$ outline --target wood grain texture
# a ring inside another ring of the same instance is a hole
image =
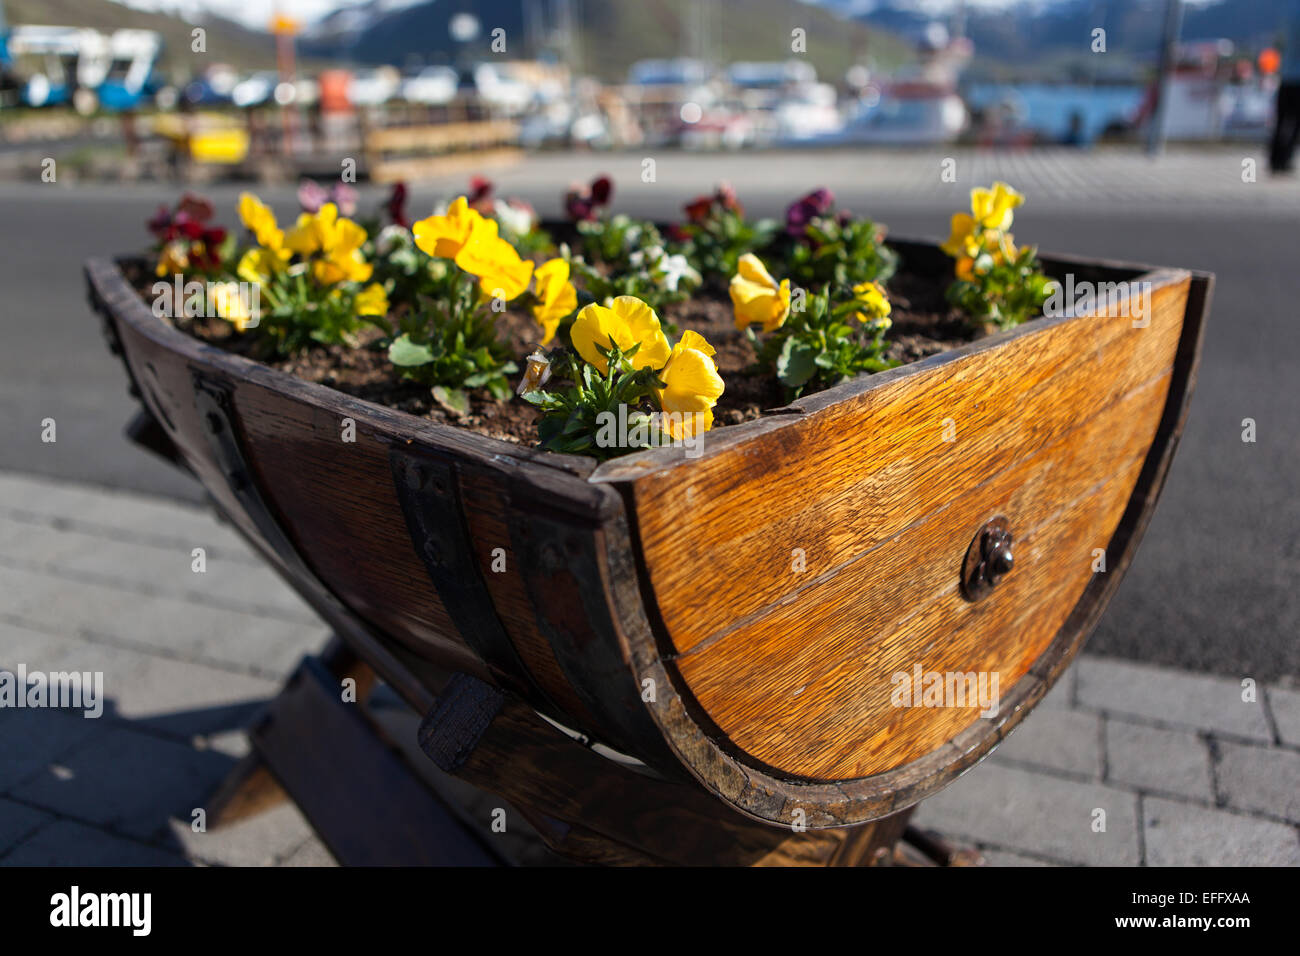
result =
[[[461,476],[461,496],[481,575],[490,592],[499,617],[518,653],[537,685],[558,707],[574,725],[590,733],[598,724],[578,695],[558,662],[553,648],[538,626],[537,614],[520,571],[522,558],[511,539],[510,518],[512,506],[507,483],[498,475],[485,469],[475,469]]]
[[[960,562],[976,529],[991,516],[1005,513],[1020,534],[1031,531],[1057,508],[1146,454],[1163,410],[1190,281],[1183,275],[1154,290],[1150,326],[1139,328],[1124,314],[1056,322],[986,350],[843,400],[813,396],[809,411],[743,443],[633,479],[627,491],[635,503],[646,576],[671,651],[667,658],[706,724],[749,758],[777,773],[838,781],[876,774],[926,754],[960,729],[950,714],[927,709],[899,716],[862,688],[835,683],[829,692],[818,691],[818,674],[865,653],[883,675],[911,670],[918,647],[907,639],[925,602],[948,589],[956,603],[935,631],[966,650],[964,671],[1005,670],[1004,682],[1020,678],[1053,635],[1088,581],[1088,561],[1073,588],[1060,593],[1047,585],[1007,618],[968,608],[957,591]],[[998,634],[1028,609],[1053,622],[1044,640]],[[1104,549],[1119,517],[1087,529],[1093,548]],[[1133,470],[1127,487],[1113,487],[1121,511],[1138,473]],[[871,731],[883,719],[888,747]]]
[[[1135,330],[1127,317],[1061,322],[1009,340],[1002,345],[837,402],[813,395],[806,407],[823,406],[816,414],[782,416],[784,425],[713,455],[708,446],[699,461],[684,461],[633,481],[632,488],[644,558],[657,605],[675,652],[681,653],[798,592],[800,584],[834,572],[849,561],[1073,428],[1077,420],[1170,367],[1179,337],[1187,279],[1155,292],[1151,327]],[[791,574],[797,548],[804,553],[806,571]],[[955,430],[955,441],[943,440],[947,423]]]
[[[1162,409],[1169,378],[1167,371],[1056,442],[867,552],[863,558],[800,592],[799,599],[676,660],[677,669],[713,722],[741,749],[772,767],[817,778],[841,779],[870,775],[933,749],[954,733],[949,715],[920,711],[899,714],[890,707],[890,675],[922,663],[924,670],[999,672],[1000,688],[1010,688],[1044,647],[1013,621],[1023,614],[1035,615],[1054,634],[1089,577],[1095,549],[1105,549],[1115,522],[1081,530],[1078,541],[1055,541],[1054,547],[1069,549],[1059,572],[1076,584],[1064,599],[1046,583],[1037,591],[1011,589],[1011,583],[1033,571],[1035,551],[1069,504],[1122,472],[1129,480],[1109,489],[1119,503],[1126,501]],[[988,599],[972,605],[958,594],[958,567],[975,530],[994,511],[1012,519],[1017,566]],[[938,656],[963,662],[961,667],[932,667]],[[852,677],[835,678],[846,661],[854,662]],[[962,709],[958,720],[973,722],[976,709]],[[937,617],[933,604],[942,607],[948,618]]]
[[[313,568],[324,584],[358,615],[450,668],[486,676],[487,671],[462,640],[414,549],[394,491],[388,456],[388,437],[355,420],[355,442],[342,441],[344,418],[327,409],[284,400],[272,392],[251,385],[239,389],[235,397],[253,466],[300,551],[311,556]]]

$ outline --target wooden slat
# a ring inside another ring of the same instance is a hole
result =
[[[326,409],[290,401],[258,387],[243,386],[235,396],[252,463],[267,494],[281,514],[286,529],[326,586],[363,618],[448,667],[486,676],[486,669],[459,634],[413,548],[393,486],[386,438],[355,419],[355,442],[342,442],[343,417]]]
[[[891,641],[890,655],[907,665],[885,671],[877,654],[845,662],[807,690],[810,709],[824,707],[817,730],[810,732],[800,745],[811,777],[822,779],[862,778],[902,765],[936,750],[978,719],[978,708],[940,707],[892,707],[890,675],[920,662],[924,672],[998,672],[1000,694],[1009,691],[1050,643],[1092,577],[1091,562],[1096,529],[1114,531],[1141,466],[1139,461],[1088,496],[1071,503],[1043,527],[1031,532],[1019,550],[1029,567],[1000,584],[995,597],[972,607],[954,589],[919,609],[907,628]],[[853,758],[835,761],[828,755],[852,751]],[[954,636],[953,621],[967,618]],[[828,695],[840,696],[827,707]]]
[[[538,627],[536,611],[531,602],[520,573],[520,557],[512,543],[508,521],[510,505],[505,482],[494,473],[479,469],[461,478],[461,492],[465,515],[472,538],[481,575],[490,593],[499,618],[522,661],[541,690],[586,731],[591,732],[596,722],[574,690],[555,657],[555,652]],[[497,549],[501,549],[505,570],[497,570]]]
[[[401,181],[413,181],[450,175],[456,173],[514,164],[522,160],[524,152],[516,147],[497,147],[423,157],[409,157],[390,159],[377,158],[370,160],[368,170],[371,180],[378,183],[391,183]]]
[[[460,122],[370,129],[366,135],[365,146],[368,151],[424,150],[434,152],[460,148],[485,146],[518,140],[519,126],[514,121],[496,121]]]
[[[1123,316],[1059,322],[985,350],[839,401],[825,392],[821,411],[780,422],[750,440],[671,466],[634,480],[632,486],[646,570],[671,646],[681,653],[748,616],[772,606],[818,575],[829,573],[1014,462],[1062,436],[1107,397],[1121,395],[1170,367],[1179,340],[1188,279],[1155,290],[1150,327],[1137,329]],[[806,571],[791,572],[795,548],[805,552]],[[955,421],[957,441],[942,441],[945,419]]]
[[[889,674],[911,670],[918,657],[911,634],[925,620],[923,610],[941,598],[952,616],[935,630],[964,663],[961,671],[1001,669],[1002,691],[1026,671],[1042,648],[1018,631],[1004,636],[1012,643],[1001,652],[1014,656],[995,667],[990,663],[999,635],[989,633],[988,608],[1008,605],[1008,577],[987,600],[973,605],[955,595],[961,558],[974,531],[993,510],[1009,516],[1016,537],[1014,578],[1026,575],[1035,536],[1057,519],[1059,509],[1119,473],[1136,475],[1161,412],[1169,380],[1167,372],[1086,422],[1080,429],[876,549],[775,612],[677,660],[678,669],[711,719],[740,747],[775,767],[812,776],[841,779],[886,770],[866,742],[874,725],[890,727],[894,737],[890,758],[900,762],[933,749],[938,743],[928,728],[899,729],[879,695],[835,685],[843,700],[828,700],[818,687],[846,662],[870,660],[887,685]],[[1090,574],[1094,548],[1105,548],[1114,527],[1089,528],[1086,553],[1076,555],[1079,590]],[[1028,593],[1027,599],[1041,602],[1039,617],[1059,623],[1073,603],[1055,606],[1043,595]],[[823,736],[832,723],[841,737],[832,747]],[[1129,487],[1115,487],[1113,493],[1126,501]],[[798,633],[798,646],[791,646],[784,636]]]

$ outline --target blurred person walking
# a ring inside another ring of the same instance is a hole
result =
[[[1293,10],[1288,21],[1276,103],[1276,116],[1270,152],[1270,169],[1275,174],[1288,173],[1293,170],[1293,157],[1300,135],[1300,10]]]

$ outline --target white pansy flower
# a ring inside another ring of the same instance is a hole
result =
[[[412,238],[411,232],[405,227],[393,224],[382,229],[376,238],[375,242],[377,254],[386,256],[399,247],[409,245]]]
[[[525,207],[514,205],[507,201],[497,199],[494,203],[494,216],[505,229],[516,236],[522,236],[527,234],[532,230],[533,220],[531,212]]]
[[[678,254],[670,256],[662,256],[656,267],[656,272],[661,274],[660,283],[671,292],[677,292],[681,280],[686,279],[693,286],[697,286],[703,281],[700,273],[691,266],[684,255]]]

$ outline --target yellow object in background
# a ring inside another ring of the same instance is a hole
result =
[[[172,141],[178,146],[186,146],[193,161],[216,164],[238,164],[247,157],[249,149],[249,136],[245,128],[218,114],[201,114],[187,118],[173,114],[156,117],[153,122],[153,131]]]
[[[249,139],[247,131],[241,128],[200,131],[189,139],[190,154],[195,161],[219,164],[236,164],[241,162],[247,157],[249,146]]]
[[[292,36],[298,33],[300,28],[299,21],[291,17],[278,13],[272,16],[269,26],[270,32],[275,35],[281,35]]]

